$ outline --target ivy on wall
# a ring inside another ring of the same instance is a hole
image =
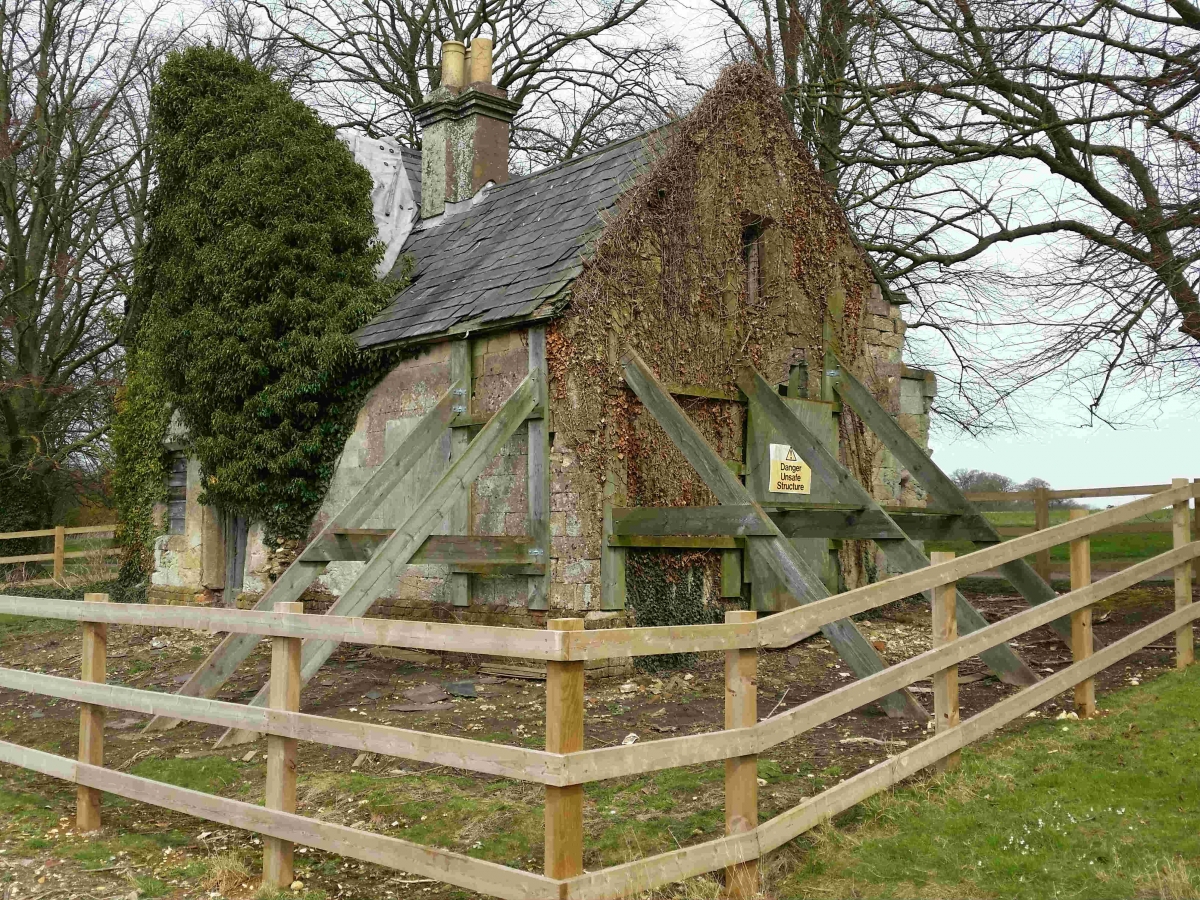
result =
[[[112,489],[119,520],[114,542],[123,549],[118,581],[131,586],[142,582],[152,567],[151,545],[155,537],[162,532],[162,524],[154,519],[154,506],[166,502],[166,449],[163,442],[170,422],[170,407],[160,380],[153,371],[154,359],[148,354],[137,355],[136,349],[127,355],[128,376],[116,396],[116,412],[111,433],[111,447],[116,463],[113,468]]]
[[[300,537],[307,531],[365,395],[391,364],[388,353],[359,351],[350,335],[385,306],[403,283],[378,281],[374,271],[384,249],[376,241],[371,202],[372,180],[329,126],[267,74],[222,49],[195,47],[169,56],[151,93],[151,144],[159,178],[150,201],[148,242],[136,268],[135,289],[147,310],[137,337],[136,363],[145,370],[142,386],[132,373],[122,416],[141,419],[128,425],[125,449],[118,457],[130,505],[141,506],[127,532],[136,542],[145,538],[146,505],[159,498],[149,482],[164,480],[151,448],[156,428],[159,447],[167,424],[150,409],[176,409],[204,478],[201,502],[265,523],[269,536]]]
[[[628,603],[638,627],[709,624],[723,621],[726,605],[716,596],[712,588],[719,582],[719,555],[706,551],[656,551],[632,550],[626,555]],[[698,656],[695,652],[637,657],[634,664],[641,670],[651,672],[688,668],[697,664]]]

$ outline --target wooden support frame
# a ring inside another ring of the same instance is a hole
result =
[[[878,402],[870,392],[834,357],[831,377],[833,390],[859,417],[893,455],[920,483],[939,507],[960,514],[976,528],[993,535],[992,542],[999,543],[1000,537],[996,530],[931,458]],[[1048,603],[1059,595],[1023,558],[1014,558],[1000,566],[1000,572],[1030,605]],[[1069,647],[1070,622],[1059,619],[1051,625]],[[989,542],[975,540],[976,545]]]
[[[1090,657],[1093,652],[1092,607],[1088,606],[1070,613],[1072,659],[1077,662]],[[1090,539],[1085,537],[1070,542],[1070,570],[1071,592],[1076,591],[1088,586],[1092,581]],[[1094,717],[1096,713],[1095,686],[1094,679],[1088,679],[1074,686],[1074,701],[1077,714],[1082,718]],[[1069,512],[1069,521],[1086,518],[1088,510],[1074,509]]]
[[[456,399],[453,408],[457,417],[451,422],[448,466],[463,456],[471,441],[470,426],[462,423],[474,414],[473,341],[468,337],[452,342],[450,349],[450,364],[452,391]],[[473,533],[474,516],[473,489],[468,484],[453,505],[447,518],[448,530],[451,534],[469,536]],[[472,578],[470,574],[450,572],[448,587],[451,603],[455,607],[470,607],[472,594]]]
[[[106,683],[107,624],[85,622],[82,626],[81,681],[99,684]],[[80,763],[103,767],[104,753],[103,731],[106,708],[96,704],[81,704],[78,757]],[[78,786],[77,791],[76,827],[81,834],[101,828],[100,792],[90,787]],[[105,593],[89,593],[84,595],[84,601],[91,603],[107,603],[111,597]]]
[[[333,616],[356,616],[364,614],[388,585],[394,582],[440,522],[461,498],[461,492],[473,482],[503,445],[509,440],[536,405],[540,394],[538,373],[531,373],[515,390],[474,439],[460,457],[453,461],[439,480],[374,555],[357,577],[325,614]],[[305,640],[302,653],[301,684],[305,684],[320,668],[338,646],[339,641],[321,640]],[[226,732],[217,742],[217,747],[252,741],[260,737],[257,732]],[[261,707],[268,700],[269,682],[261,687],[250,704]]]
[[[549,610],[551,544],[550,539],[550,433],[548,388],[549,372],[546,351],[546,330],[544,325],[535,325],[528,329],[528,371],[537,375],[538,392],[537,405],[543,409],[543,417],[527,419],[527,473],[528,533],[534,543],[533,553],[544,567],[542,573],[529,576],[528,608],[534,610]]]
[[[630,349],[621,360],[626,381],[722,505],[751,505],[773,534],[751,540],[748,549],[749,556],[770,568],[801,605],[827,597],[829,593],[818,574],[811,570],[741,483],[729,470],[641,358]],[[882,659],[849,618],[822,625],[821,630],[859,678],[879,671],[885,667]],[[929,715],[905,688],[883,699],[881,704],[889,716],[905,715],[924,720]]]
[[[932,674],[935,730],[939,734],[960,725],[958,667],[956,663]],[[932,630],[932,647],[937,648],[950,644],[958,638],[956,611],[957,588],[954,582],[933,589],[931,614]],[[961,762],[961,754],[956,750],[938,763],[938,772],[945,772],[957,767]],[[936,552],[932,553],[932,563],[937,564],[953,560],[954,552]]]
[[[791,411],[756,371],[746,369],[738,380],[742,390],[764,412],[775,428],[813,469],[814,476],[823,479],[835,494],[845,501],[860,505],[873,516],[883,521],[889,534],[887,538],[875,537],[876,542],[890,562],[903,572],[911,572],[929,566],[929,560],[922,549],[899,528],[887,513]],[[1038,681],[1037,676],[1020,658],[1012,648],[1002,645],[988,649],[981,658],[1000,679],[1010,684],[1027,685]],[[956,592],[956,616],[959,626],[966,633],[987,626],[987,621],[960,592]]]
[[[455,389],[462,386],[452,380],[451,387],[384,461],[368,480],[330,521],[311,544],[319,546],[340,529],[360,526],[386,500],[416,463],[440,440],[455,413]],[[186,696],[212,697],[253,651],[259,640],[258,635],[228,634],[201,664],[177,693]],[[253,608],[259,611],[271,610],[275,602],[296,602],[328,564],[322,559],[309,559],[303,552],[265,592]],[[156,718],[146,725],[147,731],[171,728],[179,721]]]

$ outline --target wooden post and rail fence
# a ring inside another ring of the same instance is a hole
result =
[[[1034,527],[1013,525],[995,527],[998,534],[1004,537],[1020,536],[1048,528],[1051,520],[1051,501],[1058,500],[1091,499],[1144,496],[1170,489],[1170,484],[1146,484],[1122,486],[1072,488],[1058,490],[1044,487],[1023,491],[997,492],[965,492],[965,498],[975,503],[1033,501]],[[1172,524],[1159,522],[1133,522],[1118,525],[1106,530],[1104,534],[1172,534]],[[1044,580],[1049,581],[1051,574],[1050,549],[1046,548],[1036,552],[1033,568]],[[1200,533],[1200,510],[1193,514],[1193,530]]]
[[[53,537],[53,549],[48,552],[0,557],[0,564],[51,563],[51,578],[24,580],[20,584],[29,586],[51,584],[62,584],[66,576],[66,564],[68,560],[97,558],[117,554],[121,548],[114,546],[100,547],[83,550],[66,551],[67,538],[88,535],[113,534],[117,526],[113,524],[68,527],[60,525],[52,528],[14,532],[0,532],[0,541]]]
[[[510,900],[596,900],[624,897],[705,873],[724,870],[728,896],[744,900],[758,891],[760,858],[818,824],[929,766],[952,766],[961,749],[1063,692],[1073,691],[1080,716],[1094,715],[1096,674],[1174,632],[1180,669],[1194,662],[1192,564],[1200,555],[1200,541],[1193,540],[1189,502],[1200,495],[1200,483],[1181,479],[1143,499],[1089,515],[1077,510],[1069,521],[958,557],[948,554],[908,573],[760,618],[753,612],[731,612],[721,624],[586,630],[579,619],[553,619],[544,630],[302,614],[299,604],[281,603],[271,611],[104,603],[105,595],[89,595],[87,602],[0,595],[0,613],[81,622],[84,642],[81,680],[0,667],[0,687],[81,703],[80,746],[77,760],[0,740],[0,761],[77,784],[79,829],[100,827],[100,794],[108,793],[257,833],[264,837],[264,879],[269,886],[289,883],[293,845],[301,844]],[[301,815],[296,810],[296,743],[301,740],[537,783],[546,787],[544,872],[512,868],[454,852]],[[546,749],[539,750],[301,713],[301,640],[311,639],[546,661]],[[725,729],[629,745],[584,748],[584,663],[589,660],[686,652],[725,652]],[[584,871],[583,788],[591,782],[719,761],[725,763],[725,836],[597,871]],[[936,730],[932,736],[765,821],[758,820],[756,758],[777,745],[925,678],[935,681]],[[787,647],[816,628],[928,591],[933,592],[933,648],[759,722],[754,693],[758,650]],[[106,707],[268,734],[268,775],[263,806],[177,787],[103,766],[102,724]],[[106,629],[112,624],[205,630],[273,639],[270,702],[262,707],[106,684],[104,664]],[[957,665],[965,660],[1064,617],[1069,618],[1072,663],[960,722],[957,699]],[[1064,543],[1072,548],[1072,591],[967,633],[956,631],[956,581]],[[1096,603],[1167,569],[1175,575],[1175,610],[1101,649],[1092,647],[1090,612]],[[1173,549],[1092,583],[1088,538],[1162,508],[1172,509]]]

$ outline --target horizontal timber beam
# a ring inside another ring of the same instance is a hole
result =
[[[410,564],[447,564],[469,566],[528,566],[543,562],[538,554],[529,552],[538,549],[532,537],[524,536],[482,536],[430,535],[410,560]],[[393,533],[393,529],[338,529],[305,548],[304,558],[309,560],[336,561],[368,561],[372,555]]]
[[[886,515],[878,511],[847,504],[841,505],[784,508],[763,506],[772,521],[786,537],[879,540],[893,539],[994,541],[993,534],[975,526],[965,517],[955,513],[929,512],[918,510],[886,510]],[[694,541],[674,543],[629,542],[622,539],[631,536],[707,536],[738,537],[771,533],[751,506],[729,506],[709,507],[654,507],[613,509],[613,546],[711,546],[730,547],[730,543],[711,544]]]

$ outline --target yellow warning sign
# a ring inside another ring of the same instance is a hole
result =
[[[774,493],[790,493],[807,494],[811,492],[812,475],[810,467],[803,461],[791,446],[771,443],[770,448],[770,483],[769,490]]]

